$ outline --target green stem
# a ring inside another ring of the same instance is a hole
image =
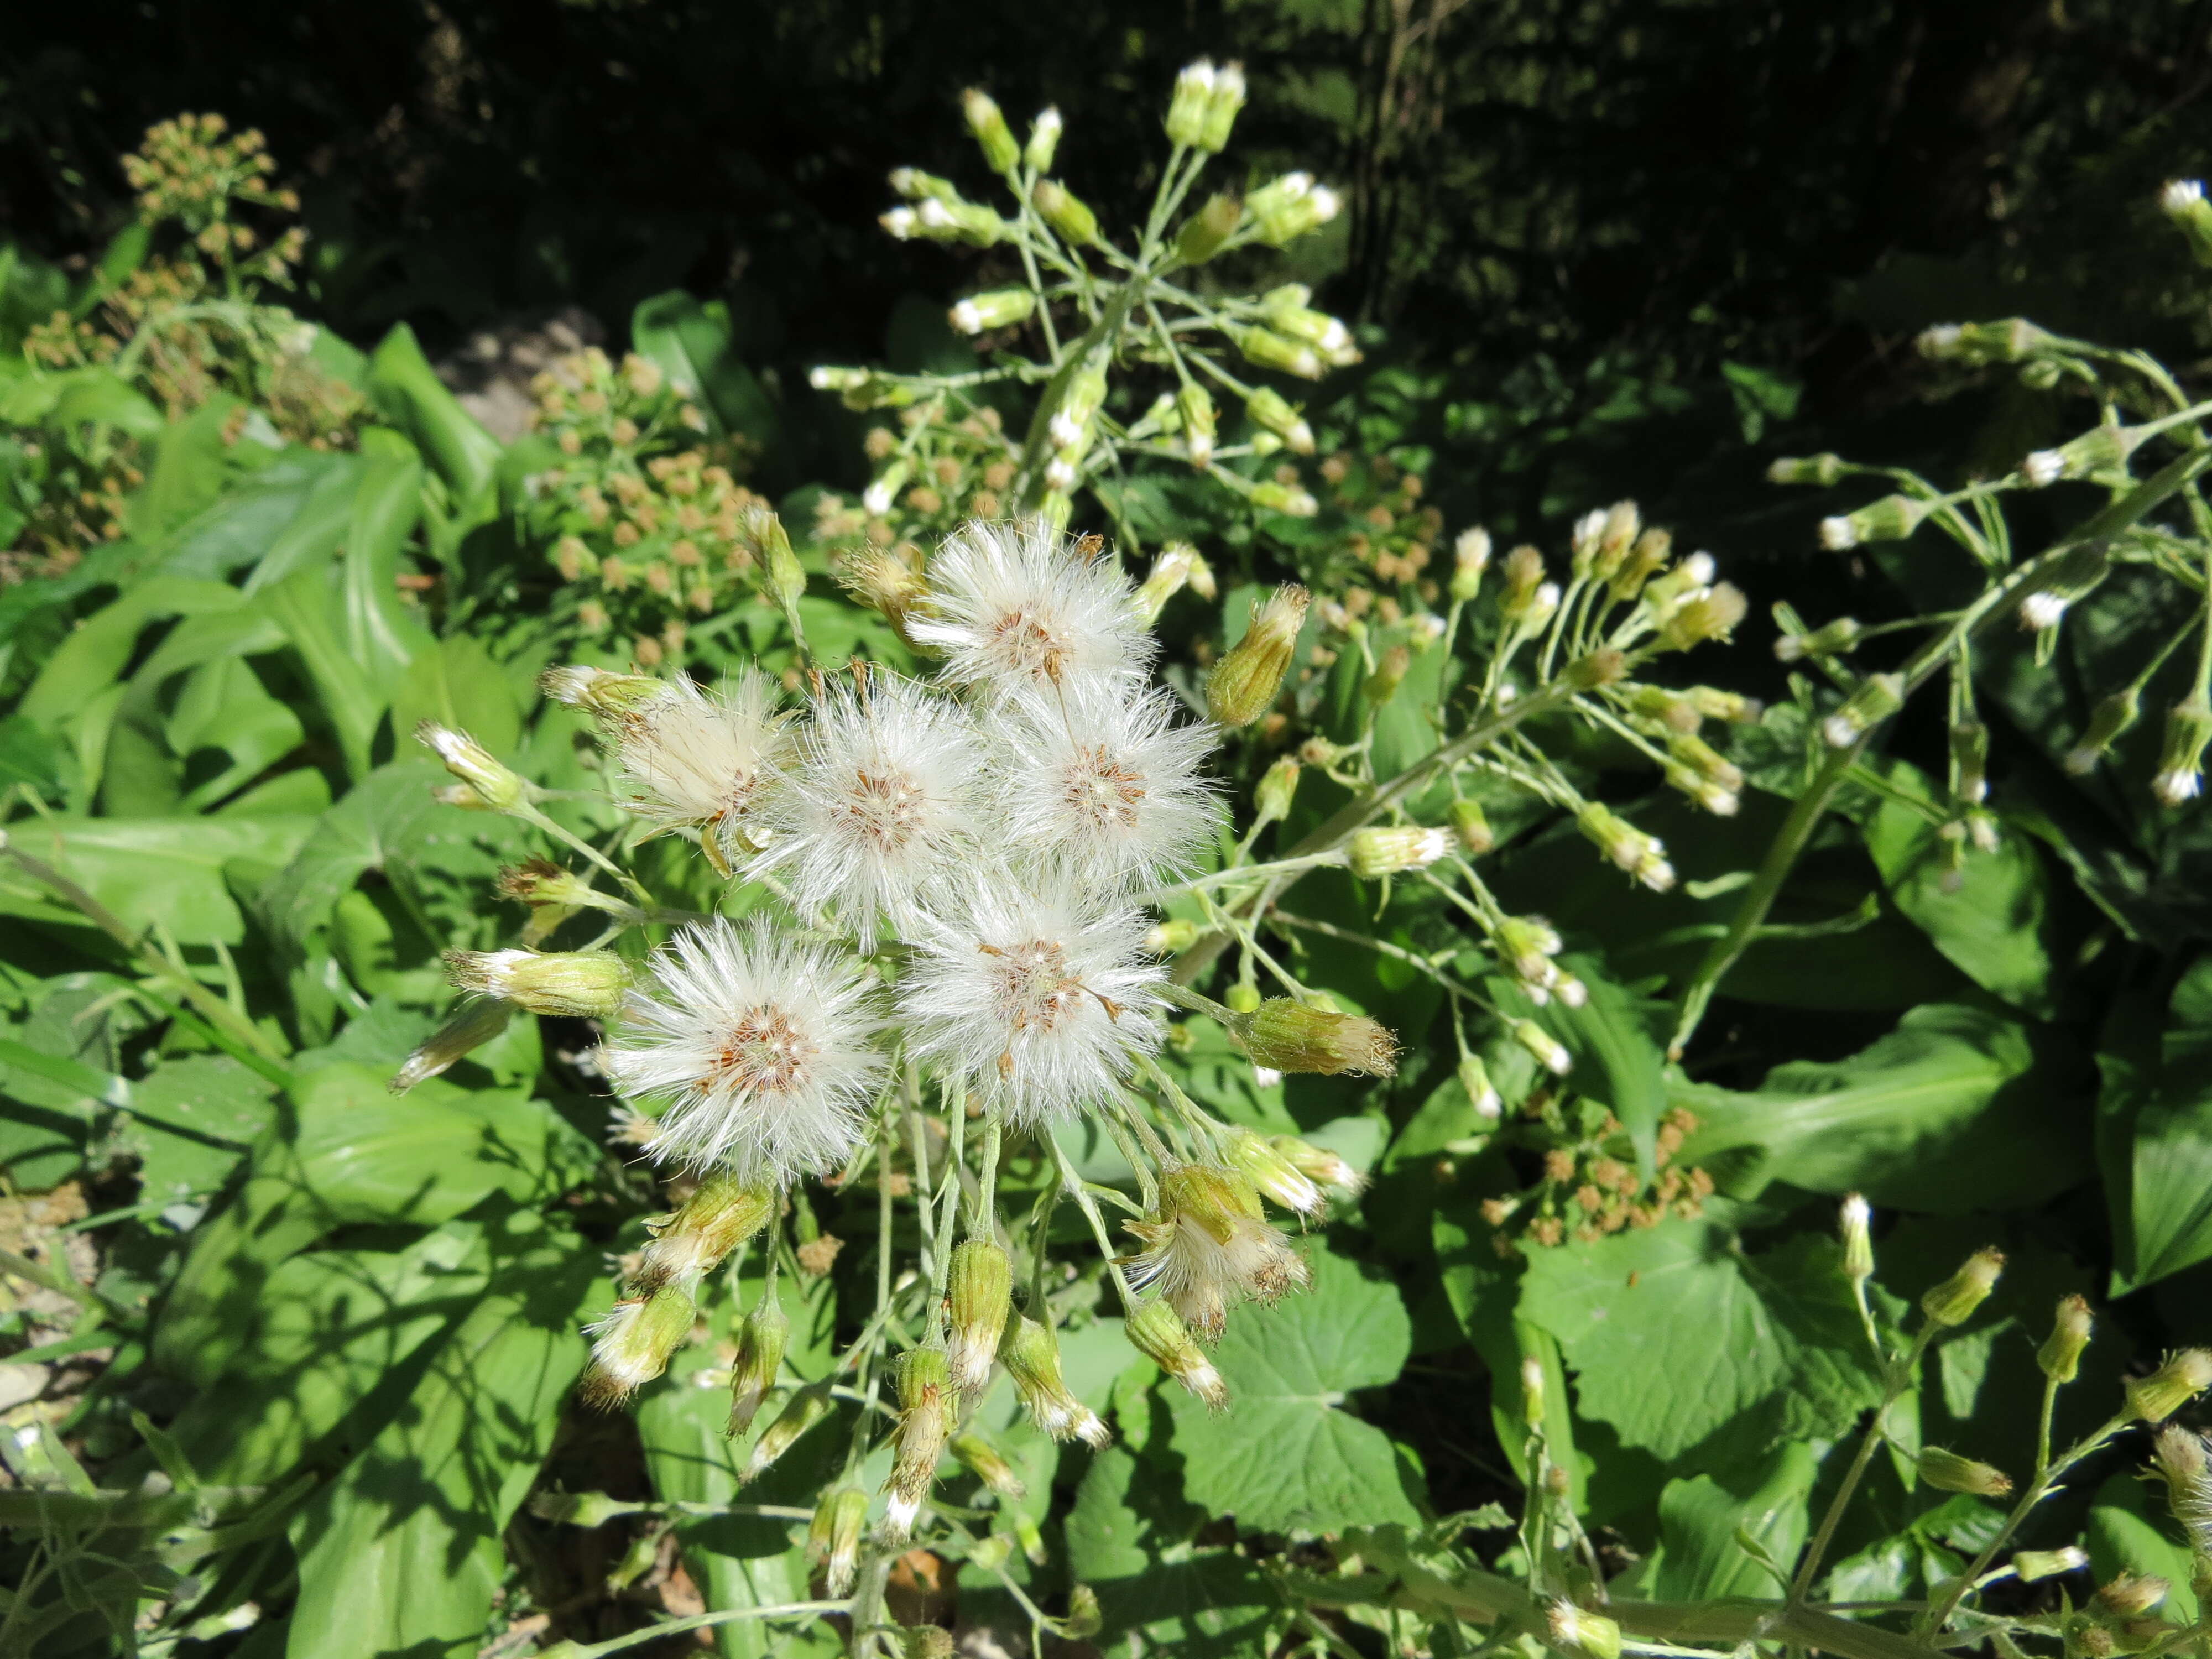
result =
[[[710,1612],[665,1621],[599,1643],[586,1645],[561,1645],[561,1659],[594,1659],[690,1632],[714,1627],[741,1620],[787,1618],[813,1618],[848,1613],[857,1604],[857,1596],[854,1604],[842,1601],[806,1601]]]
[[[1924,1323],[1905,1358],[1888,1368],[1882,1396],[1852,1461],[1806,1551],[1789,1591],[1788,1601],[1791,1607],[1802,1607],[1844,1512],[1878,1446],[1886,1442],[1885,1423],[1887,1411],[1911,1384],[1919,1364],[1938,1326],[1932,1320]]]

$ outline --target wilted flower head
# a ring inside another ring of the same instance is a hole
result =
[[[1163,973],[1141,951],[1146,924],[1134,909],[1099,909],[1073,884],[1057,878],[1027,884],[1001,872],[979,876],[961,902],[930,921],[900,992],[914,1054],[966,1075],[981,1101],[1002,1107],[1015,1124],[1031,1124],[1085,1108],[1118,1090],[1139,1055],[1155,1049],[1162,1037],[1155,987]]]
[[[1040,519],[1010,524],[969,524],[946,541],[929,568],[930,593],[910,614],[908,630],[916,642],[943,653],[942,677],[951,684],[977,686],[1000,694],[1023,689],[1066,689],[1096,684],[1125,690],[1139,682],[1150,661],[1153,643],[1133,603],[1132,586],[1112,561],[1086,556],[1079,544]]]
[[[1146,1245],[1131,1266],[1131,1283],[1139,1288],[1154,1287],[1192,1330],[1208,1340],[1221,1334],[1229,1305],[1249,1298],[1270,1303],[1309,1282],[1305,1261],[1279,1231],[1263,1220],[1259,1197],[1248,1181],[1227,1169],[1185,1164],[1162,1172],[1157,1214],[1151,1221],[1125,1223]]]
[[[879,675],[856,687],[838,682],[818,698],[797,751],[758,810],[769,843],[750,868],[756,872],[781,872],[791,882],[794,899],[804,911],[830,910],[869,947],[882,920],[911,925],[923,896],[946,878],[975,828],[983,755],[965,711],[912,681]]]
[[[670,1099],[649,1149],[655,1159],[704,1170],[723,1165],[782,1180],[836,1168],[858,1144],[861,1110],[884,1064],[869,1042],[880,1022],[870,1013],[866,984],[849,957],[775,934],[760,921],[743,927],[719,920],[680,930],[653,962],[653,992],[632,996],[623,1033],[600,1052],[608,1078],[623,1092]]]
[[[748,667],[728,676],[710,692],[703,692],[685,676],[669,680],[660,692],[632,706],[613,722],[626,810],[661,831],[685,826],[698,829],[702,848],[725,868],[745,850],[749,817],[787,738],[787,717],[776,713],[776,690],[763,673]]]
[[[1155,881],[1184,871],[1212,834],[1220,814],[1215,793],[1198,769],[1214,742],[1207,726],[1176,722],[1173,698],[1155,691],[1126,700],[1091,688],[1061,696],[1030,692],[1009,700],[987,727],[994,760],[995,831],[1030,866],[1060,871],[1102,885]]]

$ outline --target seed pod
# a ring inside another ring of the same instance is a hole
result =
[[[1001,1450],[981,1433],[970,1430],[952,1437],[947,1449],[960,1464],[982,1480],[988,1489],[1003,1498],[1016,1502],[1024,1496],[1026,1488]]]
[[[762,1181],[744,1182],[726,1172],[703,1177],[683,1206],[663,1224],[646,1248],[631,1288],[645,1294],[673,1279],[690,1283],[720,1264],[736,1247],[761,1230],[774,1212],[780,1196],[774,1187]]]
[[[1163,1301],[1141,1303],[1125,1320],[1124,1334],[1131,1344],[1216,1412],[1228,1406],[1228,1391],[1218,1371],[1195,1345],[1180,1316]]]
[[[1942,1448],[1926,1447],[1920,1453],[1915,1465],[1923,1481],[1939,1490],[1991,1498],[2003,1497],[2012,1491],[2012,1480],[1995,1467],[1959,1455]]]
[[[953,1248],[950,1266],[948,1288],[950,1330],[945,1357],[952,1385],[963,1393],[979,1393],[988,1382],[1011,1303],[1012,1267],[1005,1251],[992,1240],[969,1239]]]
[[[1311,598],[1303,586],[1285,585],[1255,609],[1244,636],[1215,664],[1206,682],[1208,712],[1217,724],[1232,728],[1252,725],[1272,706],[1288,670]]]
[[[825,1377],[794,1393],[757,1439],[739,1480],[739,1485],[750,1481],[781,1458],[799,1438],[831,1413],[830,1379]]]
[[[595,1338],[590,1363],[579,1385],[580,1394],[592,1404],[609,1407],[627,1399],[639,1386],[662,1375],[672,1352],[690,1335],[696,1316],[696,1303],[684,1287],[667,1284],[647,1297],[624,1299],[586,1333]]]
[[[2080,1358],[2090,1340],[2093,1320],[2087,1301],[2077,1294],[2062,1298],[2057,1304],[2052,1332],[2037,1354],[2039,1366],[2049,1380],[2063,1384],[2075,1379]]]
[[[1102,1420],[1073,1395],[1063,1381],[1056,1340],[1047,1327],[1017,1313],[1010,1315],[1000,1346],[1000,1358],[1013,1382],[1018,1399],[1034,1423],[1054,1440],[1080,1438],[1094,1447],[1103,1446],[1110,1437]]]
[[[525,779],[499,761],[467,733],[426,720],[416,726],[416,739],[434,750],[447,771],[466,786],[486,809],[510,813],[528,804],[537,792]]]
[[[498,998],[535,1013],[597,1018],[611,1018],[624,1008],[631,972],[621,957],[610,951],[557,952],[507,950],[495,951],[449,951],[443,957],[448,976],[455,988],[465,993]]]

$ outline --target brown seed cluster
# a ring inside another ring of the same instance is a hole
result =
[[[1534,1184],[1516,1194],[1491,1198],[1480,1206],[1485,1219],[1494,1230],[1493,1248],[1508,1259],[1531,1246],[1556,1247],[1571,1237],[1585,1243],[1626,1228],[1654,1227],[1670,1214],[1695,1219],[1715,1188],[1711,1176],[1702,1168],[1674,1166],[1674,1160],[1698,1121],[1694,1114],[1677,1107],[1662,1118],[1655,1142],[1655,1179],[1647,1188],[1632,1159],[1623,1157],[1626,1133],[1616,1118],[1607,1113],[1591,1133],[1551,1146],[1542,1152],[1540,1176]],[[1559,1108],[1540,1090],[1523,1109],[1523,1115],[1553,1126],[1562,1115]]]

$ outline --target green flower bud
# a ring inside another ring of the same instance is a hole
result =
[[[1270,1138],[1269,1146],[1300,1175],[1317,1186],[1354,1196],[1365,1188],[1365,1178],[1340,1155],[1292,1135],[1279,1135]]]
[[[421,1081],[441,1074],[477,1047],[491,1041],[505,1030],[515,1009],[514,1003],[490,998],[474,998],[464,1003],[433,1035],[416,1048],[386,1085],[392,1095],[404,1094]]]
[[[971,88],[962,92],[963,114],[988,165],[997,173],[1011,175],[1018,168],[1022,153],[998,104],[981,90]]]
[[[1956,778],[1955,794],[1959,799],[1970,805],[1978,805],[1987,797],[1987,762],[1989,741],[1987,727],[1977,720],[1963,720],[1954,725],[1948,736]]]
[[[2201,180],[2176,180],[2165,185],[2160,195],[2160,206],[2183,235],[2199,265],[2212,266],[2212,204],[2206,201]]]
[[[1401,643],[1388,650],[1362,686],[1362,696],[1368,703],[1378,708],[1393,699],[1410,668],[1412,657],[1410,647]]]
[[[2105,423],[2057,447],[2032,453],[2025,458],[2020,469],[2021,478],[2033,488],[2042,488],[2063,480],[2081,479],[2124,469],[2133,452],[2152,434],[2146,430]]]
[[[615,673],[587,666],[568,665],[550,668],[539,677],[539,688],[550,700],[581,709],[604,720],[619,721],[623,717],[642,711],[645,707],[669,692],[669,682],[648,676]]]
[[[1923,331],[1916,342],[1922,355],[1932,360],[1958,362],[1974,366],[2019,362],[2055,348],[2057,338],[2026,319],[2016,318],[1993,322],[1936,325]]]
[[[2126,1391],[2129,1414],[2146,1423],[2160,1423],[2212,1384],[2212,1351],[2193,1347],[2173,1353],[2150,1376],[2129,1382]]]
[[[957,1650],[951,1632],[940,1626],[931,1623],[908,1627],[903,1632],[901,1649],[905,1659],[953,1659]]]
[[[1145,935],[1144,947],[1147,951],[1158,956],[1177,955],[1191,948],[1201,935],[1201,931],[1196,923],[1186,918],[1171,918],[1150,927]]]
[[[535,1013],[605,1019],[622,1012],[630,982],[630,969],[621,957],[610,951],[556,952],[507,950],[495,951],[449,951],[443,955],[449,979],[455,988],[467,994],[499,998]]]
[[[1487,532],[1477,526],[1462,532],[1454,543],[1455,565],[1449,588],[1449,597],[1456,603],[1466,603],[1476,597],[1492,553],[1492,540]]]
[[[1318,502],[1311,494],[1297,485],[1267,479],[1254,486],[1249,497],[1256,507],[1294,517],[1312,517],[1318,510]]]
[[[532,1496],[528,1505],[531,1513],[538,1518],[587,1528],[598,1528],[611,1520],[635,1512],[639,1505],[617,1500],[600,1491],[577,1492],[540,1491]]]
[[[1861,624],[1854,618],[1848,617],[1835,619],[1815,629],[1802,634],[1785,634],[1776,638],[1774,652],[1777,660],[1790,664],[1808,658],[1817,659],[1848,654],[1856,648],[1864,633]]]
[[[1219,75],[1209,60],[1200,59],[1182,69],[1175,83],[1164,125],[1171,143],[1180,147],[1199,147],[1201,142]]]
[[[1025,1486],[1001,1450],[981,1432],[971,1430],[952,1437],[947,1449],[961,1465],[982,1480],[987,1488],[1002,1498],[1016,1502],[1025,1495]]]
[[[595,1405],[609,1407],[627,1399],[639,1386],[660,1376],[674,1350],[689,1337],[697,1315],[695,1301],[683,1287],[668,1284],[647,1297],[624,1299],[588,1331],[595,1338],[591,1358],[578,1387],[584,1399]]]
[[[1187,266],[1198,266],[1209,261],[1226,245],[1243,222],[1243,209],[1240,199],[1228,193],[1216,193],[1178,228],[1175,244],[1175,263]]]
[[[1103,1628],[1103,1612],[1095,1589],[1087,1583],[1077,1583],[1071,1586],[1068,1596],[1068,1612],[1060,1622],[1060,1632],[1068,1641],[1079,1642],[1096,1637]]]
[[[1216,71],[1212,88],[1206,105],[1201,127],[1194,142],[1196,148],[1217,155],[1225,148],[1237,117],[1246,101],[1246,83],[1240,63],[1231,62]]]
[[[1589,1611],[1563,1599],[1552,1601],[1546,1611],[1547,1626],[1553,1642],[1589,1659],[1620,1659],[1622,1650],[1621,1634],[1618,1623],[1607,1617]]]
[[[1311,428],[1297,408],[1271,388],[1259,387],[1245,401],[1246,414],[1255,424],[1280,436],[1290,449],[1299,454],[1312,454],[1316,445]]]
[[[1495,847],[1495,836],[1480,804],[1472,799],[1455,799],[1448,808],[1452,831],[1462,850],[1469,856],[1478,856],[1491,852]]]
[[[1255,823],[1274,823],[1285,817],[1291,806],[1302,769],[1297,759],[1285,755],[1273,763],[1255,789]]]
[[[808,1559],[824,1571],[828,1593],[834,1599],[849,1595],[856,1580],[858,1559],[868,1507],[867,1495],[858,1488],[848,1486],[827,1495],[817,1504],[810,1522],[805,1548]]]
[[[1255,608],[1244,636],[1212,666],[1206,684],[1208,713],[1216,724],[1231,728],[1249,726],[1264,715],[1274,702],[1291,663],[1311,595],[1302,586],[1286,584]]]
[[[941,1349],[928,1347],[910,1350],[900,1357],[895,1370],[901,1409],[893,1437],[894,1466],[884,1488],[889,1499],[885,1526],[894,1540],[908,1537],[933,1481],[934,1469],[953,1426],[956,1407],[947,1358]]]
[[[1923,1448],[1915,1462],[1921,1479],[1935,1489],[1990,1498],[2001,1498],[2012,1492],[2012,1480],[1994,1467],[1972,1460],[1938,1447]]]
[[[1347,1073],[1389,1077],[1395,1070],[1396,1046],[1388,1029],[1369,1018],[1345,1014],[1287,998],[1263,1000],[1251,1012],[1236,1014],[1227,1026],[1231,1041],[1257,1065],[1279,1072],[1340,1075]]]
[[[1261,997],[1257,987],[1249,981],[1239,981],[1230,987],[1224,996],[1224,1003],[1234,1013],[1249,1015],[1261,1006]]]
[[[1186,447],[1194,465],[1202,467],[1210,461],[1215,447],[1217,430],[1217,414],[1212,398],[1203,386],[1194,381],[1183,384],[1177,395],[1177,404]]]
[[[1125,1320],[1124,1334],[1133,1346],[1216,1412],[1225,1408],[1229,1394],[1218,1371],[1199,1349],[1179,1316],[1164,1301],[1141,1303]]]
[[[740,1326],[737,1356],[732,1369],[732,1405],[725,1435],[734,1437],[749,1431],[767,1396],[776,1382],[787,1343],[790,1322],[771,1289],[747,1315]]]
[[[1867,1201],[1861,1194],[1850,1194],[1843,1201],[1840,1212],[1840,1228],[1844,1249],[1843,1269],[1847,1278],[1862,1282],[1874,1275],[1875,1264],[1870,1231],[1871,1210]]]
[[[775,1188],[765,1182],[743,1182],[726,1172],[704,1176],[683,1206],[660,1226],[643,1252],[632,1290],[645,1294],[673,1279],[693,1283],[719,1265],[737,1246],[760,1231],[775,1212],[780,1197]]]
[[[1319,1214],[1327,1206],[1321,1188],[1279,1151],[1275,1145],[1249,1129],[1231,1127],[1224,1140],[1224,1155],[1229,1168],[1258,1192],[1282,1207],[1309,1216]]]
[[[1064,128],[1064,119],[1055,106],[1048,106],[1036,116],[1023,155],[1023,163],[1034,172],[1042,173],[1050,171]]]
[[[1247,214],[1257,228],[1261,240],[1278,248],[1334,219],[1341,209],[1341,200],[1334,191],[1316,183],[1310,174],[1299,172],[1283,175],[1253,192],[1245,204]]]
[[[2202,785],[2202,758],[2208,744],[2212,742],[2212,706],[2208,706],[2205,691],[2200,690],[2169,709],[2163,734],[2160,769],[2152,781],[2153,793],[2162,804],[2174,807],[2200,794]]]
[[[1903,708],[1905,685],[1902,677],[1890,672],[1868,676],[1822,724],[1823,739],[1832,748],[1848,748],[1859,741],[1868,732]]]
[[[1226,331],[1243,357],[1258,367],[1307,379],[1319,380],[1326,371],[1327,364],[1314,347],[1265,328],[1230,326]]]
[[[2057,1304],[2052,1333],[2037,1353],[2038,1364],[2047,1378],[2061,1384],[2075,1379],[2080,1358],[2090,1341],[2093,1321],[2087,1301],[2077,1294],[2062,1298]]]
[[[1021,1404],[1036,1426],[1055,1441],[1080,1438],[1095,1448],[1104,1445],[1110,1437],[1102,1420],[1068,1390],[1063,1379],[1056,1338],[1048,1328],[1017,1313],[1011,1314],[1000,1345],[999,1358],[1009,1374]]]
[[[2014,1553],[2011,1564],[2016,1576],[2022,1583],[2033,1583],[2087,1567],[2090,1560],[2085,1551],[2075,1545],[2050,1551],[2021,1551]]]
[[[777,1461],[806,1432],[832,1413],[831,1378],[824,1377],[793,1393],[760,1436],[738,1480],[740,1485],[751,1481]]]
[[[1027,320],[1036,311],[1036,295],[1029,289],[1010,288],[991,290],[968,296],[955,304],[947,314],[951,326],[960,333],[972,336],[993,330],[1011,326]]]
[[[1893,494],[1847,515],[1833,516],[1821,520],[1820,533],[1822,544],[1831,550],[1845,550],[1865,544],[1908,538],[1934,508],[1931,501]]]
[[[1512,1038],[1555,1075],[1564,1076],[1572,1070],[1572,1057],[1565,1047],[1533,1019],[1522,1018],[1512,1021],[1509,1029]]]
[[[467,787],[486,809],[511,813],[527,805],[537,793],[532,785],[498,760],[467,734],[427,720],[416,726],[416,738],[434,751],[448,771]]]
[[[1770,465],[1767,474],[1769,482],[1781,485],[1811,485],[1830,488],[1843,477],[1844,464],[1840,457],[1832,453],[1823,453],[1808,458],[1778,458]]]
[[[1452,852],[1452,838],[1443,830],[1407,825],[1366,828],[1354,833],[1346,845],[1350,868],[1360,879],[1376,879],[1402,872],[1425,869]]]
[[[945,1356],[952,1383],[963,1393],[978,1394],[988,1385],[1011,1304],[1012,1267],[1004,1249],[988,1239],[969,1239],[954,1247],[950,1265],[948,1291],[950,1332]]]
[[[1032,190],[1032,202],[1052,228],[1076,248],[1105,246],[1095,213],[1082,201],[1054,179],[1039,179]]]
[[[2093,771],[2117,739],[2135,726],[2141,714],[2137,689],[2131,685],[2101,699],[2094,709],[2080,741],[2068,751],[2063,763],[2069,774],[2083,776]]]
[[[1993,1249],[1985,1249],[1974,1254],[1952,1277],[1926,1291],[1920,1304],[1926,1316],[1936,1325],[1953,1327],[1964,1323],[1990,1295],[2005,1267],[2005,1256]]]
[[[1495,1123],[1502,1115],[1502,1100],[1488,1076],[1486,1067],[1480,1057],[1469,1052],[1461,1058],[1456,1071],[1458,1080],[1478,1116]]]

